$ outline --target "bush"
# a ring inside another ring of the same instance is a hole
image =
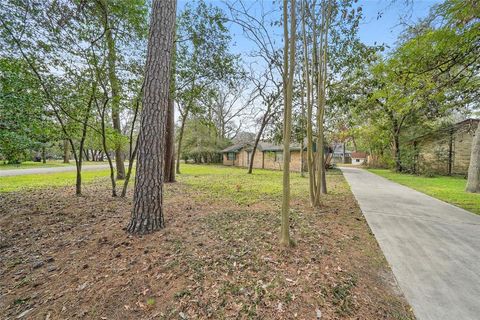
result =
[[[14,132],[3,131],[0,135],[0,152],[5,160],[10,164],[19,164],[27,158],[29,149],[31,146],[31,141],[26,136],[20,135]]]

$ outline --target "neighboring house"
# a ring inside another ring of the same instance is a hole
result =
[[[335,164],[347,163],[351,163],[351,154],[352,152],[350,150],[346,149],[345,143],[335,143],[333,146],[333,154],[331,162]]]
[[[265,142],[259,142],[256,151],[254,159],[253,168],[282,170],[283,166],[283,146]],[[253,144],[249,143],[242,144],[236,144],[222,150],[223,156],[223,164],[228,166],[247,167],[249,166]],[[301,147],[297,144],[291,144],[290,149],[291,154],[290,165],[291,171],[295,171],[299,172],[301,168]],[[306,166],[306,147],[304,150],[304,170]]]
[[[471,147],[474,134],[480,120],[478,119],[468,119],[452,125],[423,135],[415,138],[410,141],[413,146],[414,154],[414,172],[431,172],[450,175],[453,174],[467,174],[469,165],[471,153]]]
[[[367,155],[365,152],[352,152],[351,155],[351,161],[352,165],[362,165],[366,163]]]

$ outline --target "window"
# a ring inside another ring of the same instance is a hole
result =
[[[356,162],[360,162],[360,159],[355,159]]]
[[[235,160],[236,158],[236,154],[233,152],[228,152],[227,155],[227,160]]]
[[[275,154],[275,162],[279,162],[283,161],[283,151],[276,151]]]

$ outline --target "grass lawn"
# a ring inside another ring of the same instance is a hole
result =
[[[477,214],[480,214],[480,194],[474,194],[465,192],[466,180],[460,177],[450,177],[446,176],[428,177],[405,174],[395,173],[389,170],[381,169],[369,169],[369,171],[401,184],[407,186],[436,198],[465,209]]]
[[[0,193],[24,190],[28,190],[49,187],[53,187],[70,186],[75,185],[76,177],[76,171],[69,171],[71,172],[66,172],[42,174],[33,174],[14,176],[0,177]],[[104,170],[84,171],[82,173],[82,183],[88,183],[98,178],[107,177],[111,174],[109,169]]]
[[[66,164],[61,160],[50,160],[46,163],[29,161],[22,162],[21,164],[7,164],[3,162],[0,162],[0,170],[22,169],[37,168],[63,167],[68,166],[75,166],[75,162],[73,160]],[[107,164],[109,162],[101,162],[83,161],[83,165]]]
[[[208,166],[188,165],[183,165],[181,169],[183,174],[177,177],[182,182],[200,189],[208,188],[211,194],[221,197],[228,197],[238,204],[250,204],[267,199],[274,200],[280,199],[282,192],[282,174],[280,171],[268,170],[254,170],[251,175],[246,174],[246,169],[212,165]],[[291,173],[291,190],[292,198],[297,198],[308,199],[308,178],[301,177],[299,173]],[[341,170],[333,170],[328,173],[332,176],[335,175],[341,175]],[[330,191],[333,193],[339,192],[333,187]]]
[[[177,176],[178,182],[165,185],[164,209],[166,228],[150,235],[133,236],[124,232],[130,218],[132,187],[126,199],[110,197],[108,170],[85,172],[83,196],[74,196],[74,173],[40,175],[26,183],[31,189],[0,193],[0,267],[2,295],[0,302],[0,318],[13,319],[22,314],[31,319],[315,319],[321,311],[322,319],[414,319],[411,310],[396,286],[392,273],[340,171],[330,171],[327,178],[330,193],[322,198],[322,208],[314,211],[308,203],[308,179],[292,173],[291,233],[296,245],[287,249],[279,246],[282,172],[255,169],[253,175],[247,175],[245,169],[208,165],[185,165],[181,166],[182,174]],[[13,191],[15,183],[0,178],[0,186],[5,180]]]

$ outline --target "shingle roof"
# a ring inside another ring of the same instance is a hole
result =
[[[351,154],[351,158],[366,158],[367,156],[368,155],[364,152],[352,152]]]
[[[245,146],[245,144],[235,144],[226,148],[221,151],[223,153],[233,152],[237,152]]]

